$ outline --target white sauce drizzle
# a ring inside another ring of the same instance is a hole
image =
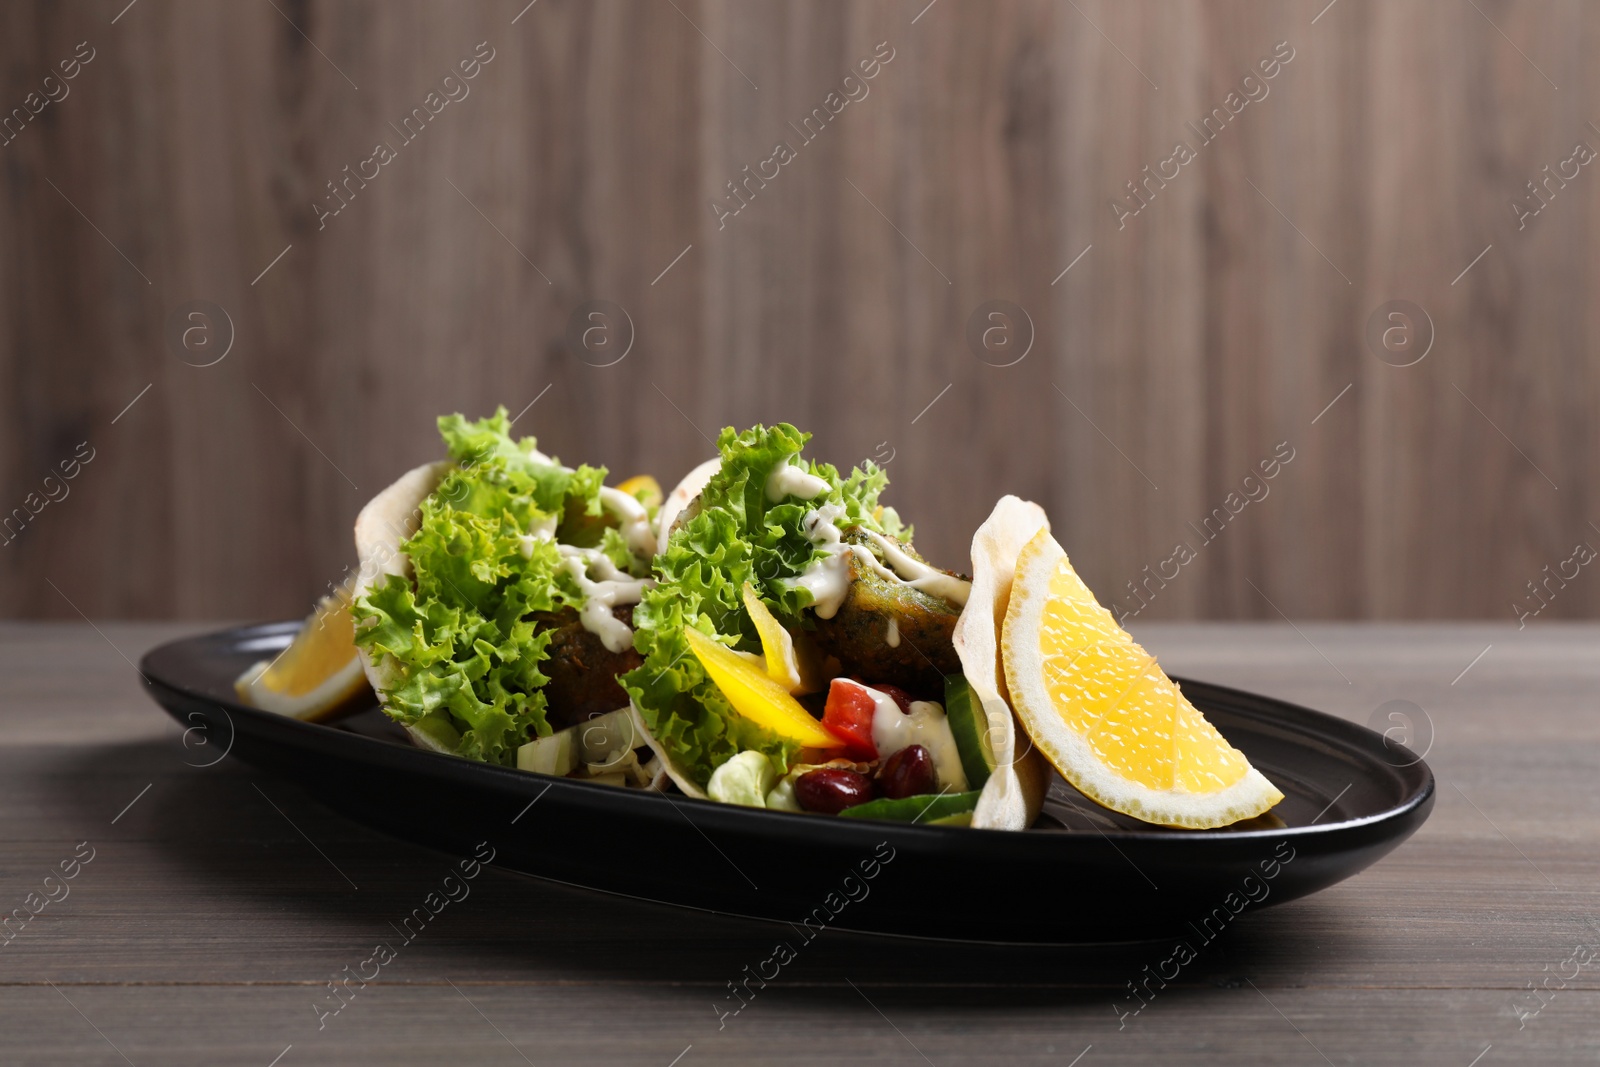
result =
[[[788,582],[793,587],[807,590],[812,596],[814,612],[819,619],[831,619],[837,612],[849,590],[850,572],[848,564],[851,553],[842,551],[846,546],[836,546],[840,550],[831,552],[813,561],[803,573]]]
[[[850,552],[831,552],[816,560],[811,560],[811,564],[800,575],[789,580],[789,584],[811,593],[811,607],[819,619],[832,619],[838,612],[838,606],[845,602],[845,595],[850,592]]]
[[[602,507],[617,519],[625,544],[634,555],[650,558],[657,553],[657,533],[651,526],[647,509],[634,497],[614,487],[600,486],[598,494]],[[536,539],[551,539],[559,517],[552,515],[536,524],[530,533]],[[534,450],[529,457],[568,474],[576,473],[574,469],[554,462],[542,453]],[[524,538],[524,557],[531,556],[531,544]],[[549,532],[541,538],[547,524]]]
[[[897,577],[913,588],[946,599],[964,608],[970,594],[971,583],[944,573],[912,557],[901,549],[896,543],[877,533],[867,530],[866,536],[880,547]]]
[[[651,528],[647,510],[637,499],[617,488],[602,486],[599,491],[600,504],[618,520],[624,541],[634,555],[649,558],[655,554],[657,545],[657,535]]]
[[[815,544],[826,546],[836,546],[840,544],[842,534],[836,522],[847,515],[847,508],[838,504],[827,504],[819,508],[808,511],[802,520],[802,527],[808,539]]]
[[[777,503],[789,496],[810,500],[827,492],[831,488],[825,479],[811,474],[802,468],[792,465],[790,461],[796,457],[788,457],[773,469],[765,484],[766,496],[770,502]]]
[[[913,701],[909,715],[903,712],[892,698],[871,687],[861,686],[874,702],[872,733],[880,761],[913,744],[923,745],[933,760],[941,789],[947,789],[951,792],[965,792],[969,787],[955,742],[942,706],[934,702]]]
[[[586,599],[579,613],[580,621],[586,630],[597,635],[608,650],[617,654],[632,645],[633,629],[612,614],[613,607],[637,604],[644,590],[655,584],[653,579],[637,579],[620,569],[598,549],[556,544],[563,566],[574,579]],[[555,516],[549,516],[535,524],[530,533],[519,537],[524,558],[531,558],[536,543],[553,540],[557,520]],[[589,573],[592,569],[599,580],[592,580]]]
[[[889,617],[886,638],[886,644],[891,648],[897,648],[900,643],[900,637],[897,618],[892,615]]]
[[[851,547],[841,543],[841,532],[836,522],[848,513],[842,505],[827,504],[820,508],[808,511],[802,520],[802,527],[807,537],[823,555],[811,563],[802,574],[792,580],[792,585],[811,592],[815,614],[821,619],[831,619],[836,613],[848,592],[850,576],[848,563]]]
[[[806,513],[802,521],[803,530],[821,554],[791,584],[812,593],[814,611],[818,618],[829,619],[835,615],[849,591],[850,571],[848,561],[852,555],[866,568],[879,576],[945,599],[964,607],[970,593],[971,583],[946,574],[913,558],[891,540],[871,531],[863,531],[883,551],[893,568],[886,566],[864,545],[843,544],[837,521],[847,514],[846,508],[836,504],[828,504]],[[889,647],[899,647],[898,628],[891,619]]]
[[[616,567],[612,561],[597,549],[558,544],[563,563],[586,599],[579,613],[581,623],[586,630],[597,635],[609,652],[620,653],[632,645],[633,629],[612,614],[613,607],[637,604],[644,590],[654,585],[654,579],[636,579]],[[592,568],[600,580],[592,580],[588,573]]]
[[[558,516],[551,514],[533,524],[528,534],[519,535],[521,553],[525,559],[531,559],[535,544],[541,541],[553,540],[556,527],[558,523]]]

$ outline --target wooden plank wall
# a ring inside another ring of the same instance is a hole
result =
[[[1487,617],[1512,623],[1532,581],[1566,569],[1579,541],[1600,546],[1595,490],[1600,170],[1572,161],[1578,142],[1600,148],[1599,9],[1573,0],[1114,2],[613,0],[437,4],[339,0],[18,2],[0,12],[0,108],[23,107],[0,152],[0,506],[28,523],[0,547],[0,614],[22,617],[256,617],[297,615],[351,560],[348,526],[362,502],[403,470],[435,455],[434,415],[504,405],[557,454],[671,479],[708,454],[718,427],[784,419],[816,432],[815,452],[839,462],[887,458],[894,504],[920,527],[923,551],[951,564],[1001,491],[1041,500],[1080,570],[1108,602],[1138,609],[1127,584],[1156,572],[1139,618]],[[1421,363],[1389,366],[1363,340],[1370,315],[1397,298],[1421,306],[1434,338]],[[634,340],[621,363],[573,353],[568,322],[594,299],[625,308]],[[965,335],[978,307],[994,299],[1024,308],[1034,343],[1014,366],[1003,348],[980,361]],[[223,308],[233,346],[211,367],[226,327],[190,350],[168,340],[191,300]],[[1549,583],[1540,621],[1600,608],[1600,577]],[[336,215],[318,217],[344,167],[378,169]],[[398,126],[436,90],[444,104],[408,142]],[[491,57],[470,81],[442,81],[476,50]],[[44,83],[85,42],[74,79]],[[1229,520],[1209,542],[1196,528],[1217,508]],[[1123,196],[1149,165],[1145,207]],[[1289,448],[1272,481],[1244,479]],[[871,81],[843,81],[879,54]],[[64,460],[77,477],[45,483]],[[1167,164],[1181,140],[1195,158]]]

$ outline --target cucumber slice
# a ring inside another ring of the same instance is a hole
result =
[[[929,825],[964,826],[970,826],[974,815],[974,812],[963,812],[957,814],[930,821]]]
[[[460,746],[461,736],[451,723],[448,713],[441,709],[436,709],[406,728],[415,742],[421,747],[433,751],[454,754]]]
[[[580,762],[610,765],[619,761],[629,751],[644,744],[642,739],[636,738],[629,708],[623,707],[588,720],[568,729],[575,730]]]
[[[988,780],[996,762],[989,739],[987,718],[980,702],[963,674],[954,674],[945,677],[945,712],[970,788],[980,790]]]
[[[519,769],[539,773],[564,777],[577,768],[580,754],[576,736],[576,728],[566,728],[551,735],[537,739],[520,747],[517,753],[517,765]]]
[[[881,798],[841,810],[839,814],[844,817],[860,819],[879,819],[912,823],[928,823],[962,814],[970,814],[975,808],[980,794],[979,790],[960,793],[936,795],[921,795],[902,798]]]

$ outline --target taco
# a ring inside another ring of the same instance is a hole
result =
[[[533,437],[513,440],[504,407],[476,423],[454,414],[437,420],[450,459],[413,469],[373,499],[357,517],[355,536],[361,567],[351,599],[355,642],[366,674],[387,713],[422,747],[491,763],[660,789],[663,769],[637,736],[618,677],[643,662],[634,648],[633,611],[646,588],[657,539],[654,516],[661,494],[652,479],[635,479],[621,487],[604,486],[605,468],[568,467],[538,451]]]
[[[635,644],[644,661],[621,678],[646,741],[678,788],[690,796],[769,809],[1021,830],[1037,815],[1046,783],[1043,763],[1029,750],[1018,759],[1014,721],[999,689],[998,621],[1004,617],[1009,580],[1005,550],[990,551],[989,540],[1026,540],[1033,528],[981,535],[974,543],[974,581],[926,563],[912,545],[912,530],[878,500],[889,479],[869,461],[844,476],[834,467],[799,457],[810,435],[784,424],[719,435],[719,457],[690,476],[704,484],[674,491],[678,510],[661,525],[654,577],[635,610]]]

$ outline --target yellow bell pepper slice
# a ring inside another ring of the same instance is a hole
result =
[[[744,605],[756,627],[762,643],[767,675],[791,694],[802,691],[802,678],[791,635],[773,615],[757,595],[752,585],[747,582],[743,587],[742,596]]]
[[[660,485],[650,474],[631,477],[617,486],[618,490],[639,500],[642,496],[641,503],[647,508],[660,507],[664,499]]]
[[[684,631],[690,648],[708,675],[736,711],[743,716],[781,736],[811,748],[830,749],[842,747],[842,742],[810,715],[781,684],[771,678],[760,667],[691,626],[686,626]]]

